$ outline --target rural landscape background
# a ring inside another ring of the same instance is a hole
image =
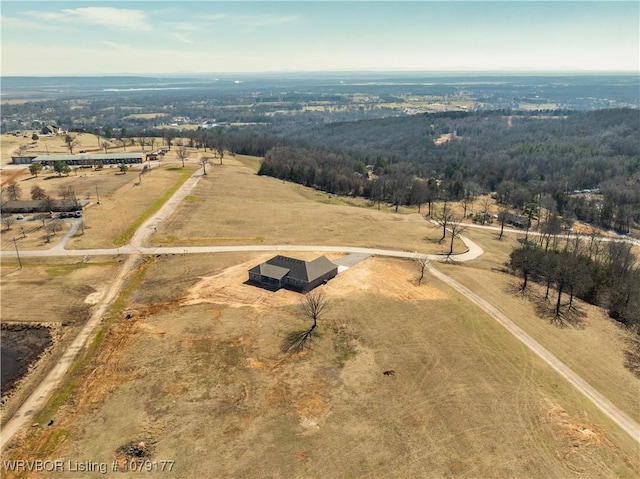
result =
[[[638,477],[640,470],[640,80],[638,69],[638,5],[633,2],[408,2],[239,2],[188,2],[178,5],[161,2],[3,2],[1,104],[1,417],[1,477],[100,477],[130,473],[182,478],[241,477]],[[336,264],[338,274],[310,291],[271,288],[249,280],[248,271],[279,254],[307,262],[323,255]],[[549,40],[533,27],[544,19]],[[34,31],[28,40],[19,34],[27,26]],[[476,56],[465,54],[475,40]]]

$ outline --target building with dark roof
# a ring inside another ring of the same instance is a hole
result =
[[[279,289],[283,287],[305,293],[326,282],[337,275],[338,266],[330,261],[324,256],[319,257],[312,261],[305,261],[289,257],[278,255],[263,263],[252,268],[248,271],[249,281],[271,289]]]
[[[37,157],[32,160],[33,163],[39,163],[51,166],[57,161],[61,161],[69,165],[88,166],[115,164],[130,164],[143,163],[146,159],[146,153],[131,153],[123,152],[121,153],[89,154],[85,153],[74,155],[42,155]]]

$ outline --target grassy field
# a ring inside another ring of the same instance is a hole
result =
[[[17,260],[2,260],[0,286],[2,293],[2,322],[29,325],[45,325],[50,328],[53,339],[53,346],[30,372],[18,387],[3,401],[1,410],[2,420],[10,416],[45,375],[76,335],[91,313],[93,305],[97,303],[104,293],[119,264],[119,258],[104,258],[79,259],[71,262],[67,259],[29,259],[23,261],[23,268],[19,270]]]
[[[22,135],[17,136],[6,134],[0,136],[0,161],[3,165],[8,164],[11,160],[11,156],[18,155],[18,148],[23,145],[27,147],[24,151],[23,155],[70,154],[69,150],[66,143],[64,134],[48,136],[40,135],[40,131],[24,130]],[[74,149],[74,155],[84,150],[88,153],[105,153],[102,143],[107,142],[108,153],[141,151],[141,147],[138,145],[123,147],[121,143],[116,140],[98,136],[88,133],[74,133],[70,133],[76,142]],[[155,138],[154,148],[158,148],[162,143],[162,139]],[[40,136],[35,142],[31,139],[34,132]],[[145,150],[149,151],[151,149],[148,145]]]
[[[83,213],[85,226],[84,233],[78,232],[74,238],[68,243],[68,247],[80,249],[87,248],[112,247],[119,237],[122,241],[130,236],[131,231],[150,211],[158,208],[160,202],[164,202],[174,189],[187,179],[196,167],[193,159],[184,169],[172,167],[170,163],[157,167],[140,177],[140,166],[136,165],[127,174],[120,174],[116,168],[105,168],[101,170],[80,170],[77,175],[59,176],[45,172],[36,178],[30,176],[27,170],[21,170],[15,181],[22,187],[22,197],[27,198],[32,187],[38,185],[53,197],[58,197],[60,189],[67,186],[73,187],[79,199],[87,199],[91,202]],[[31,221],[32,215],[27,215],[26,220],[15,222],[10,231],[2,231],[2,249],[13,249],[12,237],[22,237],[20,227],[25,227],[27,238],[20,240],[19,247],[23,249],[49,249],[69,226],[63,222],[65,229],[52,238],[51,243],[45,243],[46,231],[39,220]],[[100,204],[96,204],[99,196]]]
[[[301,244],[358,246],[441,253],[448,251],[448,242],[437,244],[440,230],[427,223],[424,218],[413,210],[405,209],[396,214],[388,205],[380,211],[363,199],[333,196],[295,184],[256,175],[258,160],[247,157],[226,158],[222,166],[217,164],[209,168],[207,176],[202,179],[170,219],[162,224],[151,239],[157,245],[240,244]],[[463,251],[465,246],[457,239],[454,252]]]
[[[247,269],[266,255],[211,255],[156,257],[126,308],[133,317],[113,325],[95,359],[84,369],[84,380],[57,414],[53,428],[32,428],[22,445],[9,451],[9,457],[84,459],[111,464],[129,445],[144,442],[150,460],[175,460],[174,470],[165,477],[192,478],[229,477],[615,477],[637,477],[640,472],[636,445],[499,325],[447,287],[430,278],[424,286],[415,286],[415,267],[410,261],[370,258],[343,273],[322,287],[333,306],[320,325],[320,335],[307,353],[292,356],[278,351],[284,334],[305,327],[299,311],[299,295],[289,291],[270,292],[244,284]]]
[[[640,409],[637,404],[640,393],[640,380],[624,367],[624,351],[631,336],[606,316],[606,311],[577,300],[580,322],[579,326],[557,327],[547,318],[541,317],[535,306],[534,297],[544,296],[544,290],[536,285],[532,286],[533,291],[530,298],[525,298],[514,293],[520,281],[516,277],[506,274],[479,270],[469,267],[462,266],[438,265],[442,270],[484,298],[499,309],[579,375],[634,419],[640,422]]]

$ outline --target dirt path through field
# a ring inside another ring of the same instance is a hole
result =
[[[20,428],[31,422],[45,405],[53,392],[60,384],[65,374],[96,329],[107,309],[120,290],[126,277],[140,257],[132,254],[125,262],[99,305],[72,343],[51,371],[2,429],[0,440],[0,451],[4,448]]]
[[[603,412],[633,438],[640,443],[640,424],[619,409],[551,353],[496,308],[464,286],[447,275],[439,271],[430,264],[428,268],[431,274],[465,296],[469,300],[481,308],[521,341],[525,345],[554,369],[564,378],[599,408]]]

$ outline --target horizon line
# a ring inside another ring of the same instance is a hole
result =
[[[224,76],[235,75],[299,75],[328,74],[342,75],[365,74],[427,74],[448,75],[455,74],[468,75],[472,74],[495,75],[566,75],[571,74],[596,75],[619,74],[640,76],[640,71],[636,70],[531,70],[524,69],[510,70],[459,70],[453,69],[451,70],[298,70],[239,72],[230,71],[224,72],[196,72],[192,71],[178,72],[149,72],[139,73],[129,72],[107,73],[42,73],[20,74],[0,74],[0,78],[48,78],[81,77],[121,77],[125,76],[133,77],[168,76],[213,76],[220,75]]]

